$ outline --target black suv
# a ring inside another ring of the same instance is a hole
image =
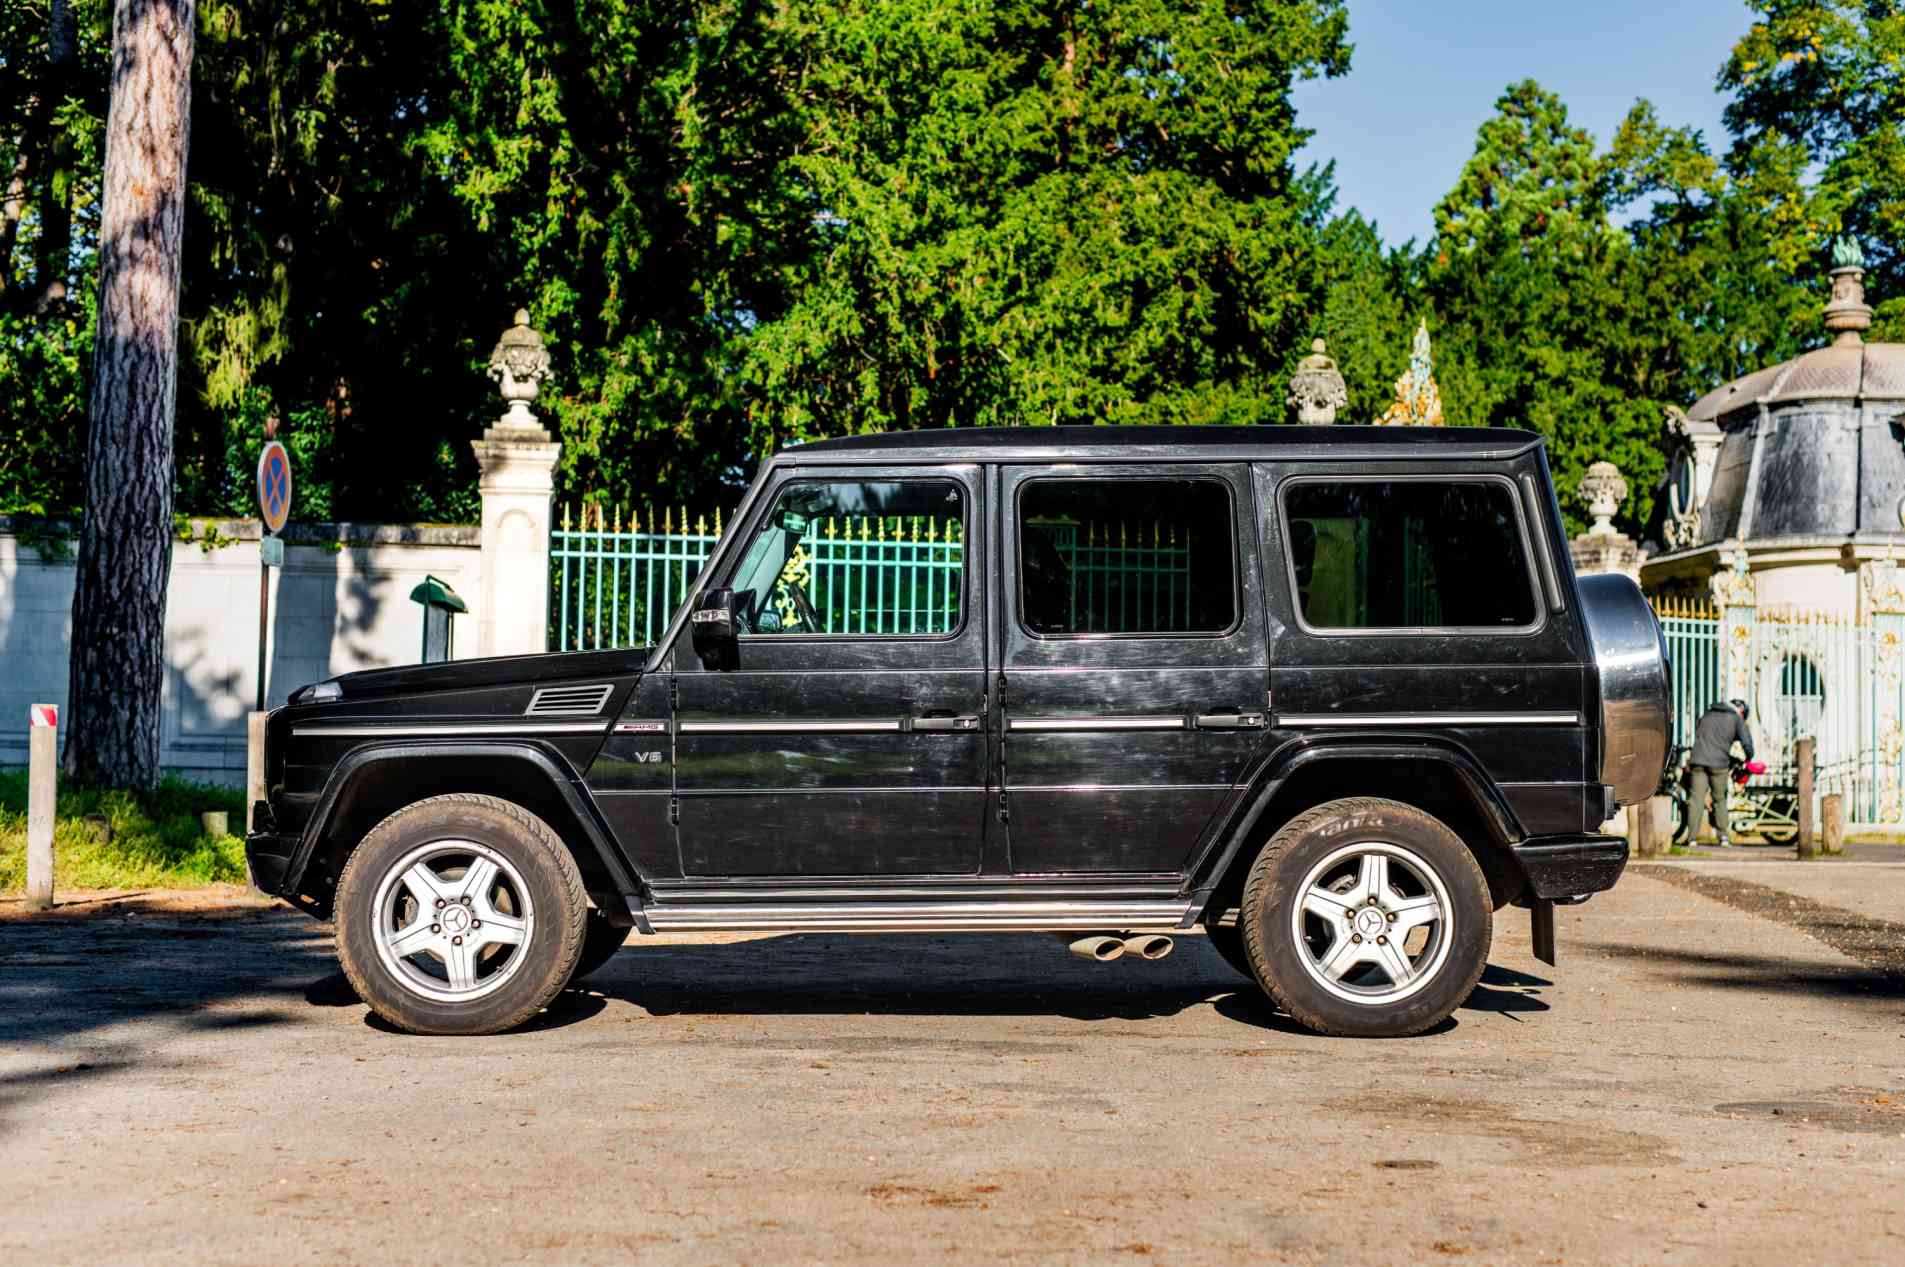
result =
[[[1332,1034],[1405,1035],[1436,1025],[1465,999],[1484,968],[1497,909],[1531,908],[1537,953],[1553,961],[1553,907],[1614,885],[1628,846],[1597,828],[1657,785],[1667,745],[1667,673],[1659,626],[1631,580],[1574,576],[1539,436],[1471,428],[1061,428],[940,431],[823,441],[789,448],[766,463],[658,646],[372,670],[301,688],[268,722],[267,784],[247,850],[256,883],[335,923],[339,957],[363,999],[393,1025],[425,1033],[489,1033],[520,1024],[617,951],[629,931],[1056,931],[1088,958],[1168,954],[1174,933],[1198,932],[1302,1025]]]

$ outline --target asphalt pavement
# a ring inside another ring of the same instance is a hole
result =
[[[23,1263],[956,1262],[999,1259],[1067,1262],[1900,1263],[1905,1251],[1905,976],[1833,947],[1776,910],[1761,915],[1639,869],[1611,893],[1561,913],[1559,969],[1532,959],[1524,913],[1504,911],[1489,972],[1469,1004],[1436,1033],[1393,1043],[1322,1039],[1295,1030],[1194,936],[1164,962],[1093,965],[1070,958],[1056,939],[1033,935],[642,938],[525,1032],[473,1040],[408,1038],[375,1023],[335,969],[327,929],[292,914],[247,907],[145,911],[135,901],[28,923],[0,904],[0,1261]]]

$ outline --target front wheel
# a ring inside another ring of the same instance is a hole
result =
[[[588,908],[579,871],[569,851],[541,819],[510,802],[469,793],[427,798],[384,819],[352,852],[339,879],[335,908],[337,950],[344,970],[358,993],[383,1020],[412,1033],[446,1035],[491,1034],[517,1027],[550,1003],[572,976],[582,951]]]
[[[1308,1029],[1340,1036],[1392,1037],[1418,1034],[1447,1018],[1471,994],[1486,964],[1492,937],[1493,906],[1484,874],[1468,847],[1440,820],[1410,805],[1376,798],[1352,798],[1326,803],[1289,822],[1263,847],[1246,882],[1239,923],[1253,972],[1275,1004]]]

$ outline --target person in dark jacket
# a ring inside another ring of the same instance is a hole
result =
[[[1698,720],[1689,761],[1691,769],[1688,843],[1695,842],[1704,828],[1709,794],[1712,800],[1715,830],[1721,847],[1729,844],[1728,798],[1730,781],[1730,752],[1737,741],[1748,761],[1754,757],[1754,745],[1747,721],[1751,712],[1744,700],[1734,699],[1712,704]]]

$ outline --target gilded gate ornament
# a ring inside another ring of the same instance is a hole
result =
[[[1880,820],[1895,823],[1905,808],[1905,788],[1901,773],[1901,761],[1905,756],[1905,700],[1901,699],[1901,679],[1905,674],[1905,581],[1895,560],[1889,558],[1864,562],[1859,568],[1860,618],[1871,626],[1871,677],[1874,684],[1874,730],[1877,753],[1877,807]]]
[[[1753,606],[1757,603],[1755,581],[1748,568],[1748,558],[1744,547],[1736,545],[1725,557],[1727,566],[1713,574],[1709,582],[1715,604],[1723,611],[1730,607]]]

